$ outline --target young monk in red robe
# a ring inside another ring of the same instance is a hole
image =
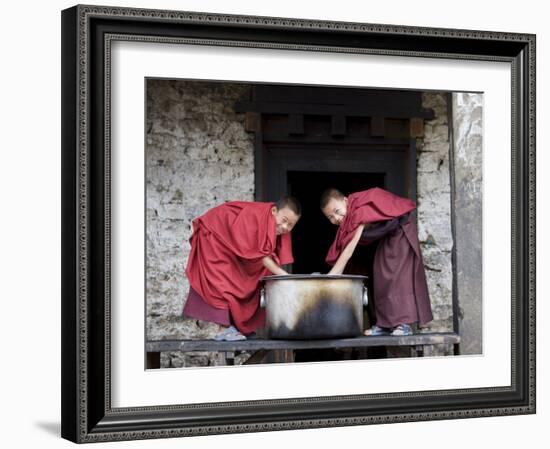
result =
[[[296,199],[288,197],[276,203],[248,202],[234,201],[215,207],[193,221],[193,234],[191,238],[191,250],[187,263],[186,274],[190,284],[190,290],[183,312],[184,316],[219,323],[224,329],[214,338],[218,340],[239,340],[246,339],[245,334],[250,334],[265,324],[265,311],[259,306],[259,281],[263,276],[271,274],[288,274],[281,266],[293,262],[290,232],[301,216],[301,207]]]
[[[321,210],[331,223],[339,227],[334,241],[326,258],[326,262],[334,266],[329,274],[342,274],[357,245],[367,245],[378,240],[373,265],[373,283],[376,324],[366,331],[365,335],[409,335],[413,333],[411,324],[416,323],[424,325],[433,319],[424,268],[414,219],[411,213],[416,207],[413,201],[393,194],[380,188],[373,188],[346,196],[336,189],[329,189],[323,193],[321,200]]]

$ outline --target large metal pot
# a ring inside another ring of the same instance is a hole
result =
[[[269,337],[275,339],[313,339],[353,337],[363,334],[363,306],[368,304],[367,290],[364,284],[366,276],[350,275],[279,275],[262,277],[263,285],[261,293],[261,305],[266,308],[266,325]]]

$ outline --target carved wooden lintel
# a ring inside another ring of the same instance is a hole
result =
[[[341,136],[346,135],[346,117],[343,115],[333,115],[332,118],[332,127],[331,134],[334,136]]]
[[[385,135],[385,117],[373,116],[371,119],[371,136],[374,137],[384,137]]]
[[[303,114],[288,114],[288,134],[293,135],[304,135],[304,118]]]

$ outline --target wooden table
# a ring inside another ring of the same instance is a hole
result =
[[[349,348],[388,347],[409,347],[412,356],[421,357],[424,353],[425,346],[447,344],[452,344],[454,348],[454,354],[458,356],[459,352],[460,335],[453,333],[422,333],[409,336],[363,336],[352,338],[313,340],[281,340],[254,338],[235,342],[208,340],[183,340],[169,339],[146,342],[147,360],[147,369],[160,368],[160,353],[179,351],[186,352],[191,351],[224,352],[229,365],[235,353],[245,351],[254,353],[244,364],[265,363],[289,363],[294,362],[294,351],[302,349],[312,349],[329,348],[338,349]]]

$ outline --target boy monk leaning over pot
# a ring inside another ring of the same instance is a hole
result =
[[[327,254],[326,262],[334,267],[328,274],[342,274],[357,245],[366,245],[378,241],[373,264],[373,298],[376,321],[372,327],[365,331],[365,335],[409,335],[413,333],[412,324],[417,323],[423,325],[433,320],[424,267],[412,211],[417,207],[412,200],[400,197],[377,187],[354,193],[346,197],[338,190],[333,188],[325,191],[322,195],[320,203],[321,210],[330,222],[338,227],[335,239]]]
[[[293,262],[291,239],[290,232],[301,216],[301,207],[298,201],[291,197],[286,197],[275,203],[231,201],[213,208],[193,221],[193,234],[190,240],[191,248],[186,269],[186,274],[190,284],[189,294],[182,314],[187,317],[214,322],[222,326],[222,330],[214,339],[231,341],[246,339],[246,335],[265,325],[265,310],[260,308],[259,291],[259,282],[263,276],[271,274],[288,274],[281,266]]]

